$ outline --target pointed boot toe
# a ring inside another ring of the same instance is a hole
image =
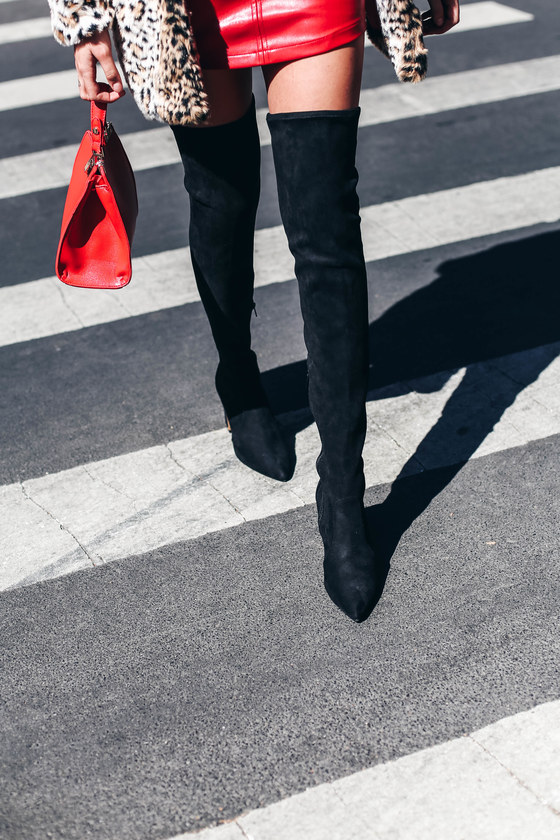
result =
[[[370,615],[379,600],[382,589],[382,585],[379,579],[379,572],[373,551],[365,549],[360,556],[344,560],[335,555],[326,556],[324,566],[324,584],[327,593],[335,605],[352,620],[357,623],[365,621]]]
[[[295,448],[286,439],[278,422],[268,407],[261,407],[242,412],[228,420],[228,426],[231,432],[234,451],[238,459],[251,469],[275,480],[286,482],[292,478],[296,463]]]
[[[387,574],[387,570],[380,561],[369,542],[365,522],[363,504],[361,497],[336,500],[325,494],[320,483],[317,492],[317,498],[319,513],[319,527],[324,546],[324,583],[327,593],[335,605],[350,618],[358,623],[367,619],[380,599]]]

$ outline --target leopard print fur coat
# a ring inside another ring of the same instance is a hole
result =
[[[88,37],[107,28],[112,29],[119,59],[127,82],[141,111],[148,119],[156,119],[173,125],[203,122],[208,115],[207,100],[202,81],[197,51],[187,12],[181,0],[49,0],[54,36],[62,45],[76,45]],[[411,0],[367,0],[369,38],[391,60],[400,81],[418,81],[424,77],[426,70],[426,50],[423,43],[420,14]]]

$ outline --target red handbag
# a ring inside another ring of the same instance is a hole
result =
[[[84,134],[75,161],[66,199],[56,260],[56,275],[66,284],[87,288],[114,289],[124,287],[131,280],[131,257],[130,250],[138,212],[137,192],[133,171],[124,149],[115,131],[107,120],[106,105],[91,102],[91,128]]]

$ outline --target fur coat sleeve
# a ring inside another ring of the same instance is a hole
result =
[[[209,113],[194,36],[182,0],[49,0],[54,37],[62,44],[72,46],[105,29],[112,30],[119,60],[127,82],[141,111],[148,119],[156,119],[173,125],[203,122]],[[412,0],[366,0],[368,24],[367,29],[370,39],[392,62],[398,78],[402,81],[419,82],[426,74],[426,49],[423,44],[420,14]]]

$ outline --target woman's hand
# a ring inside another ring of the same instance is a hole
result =
[[[430,9],[422,14],[423,30],[424,35],[442,34],[446,32],[458,23],[460,18],[459,9],[459,0],[429,0],[430,4]]]
[[[105,30],[96,34],[74,47],[75,64],[77,71],[80,97],[85,100],[108,103],[113,102],[124,96],[125,92],[120,75],[113,58],[109,32]],[[96,66],[98,61],[106,77],[108,83],[100,83],[96,81]]]

